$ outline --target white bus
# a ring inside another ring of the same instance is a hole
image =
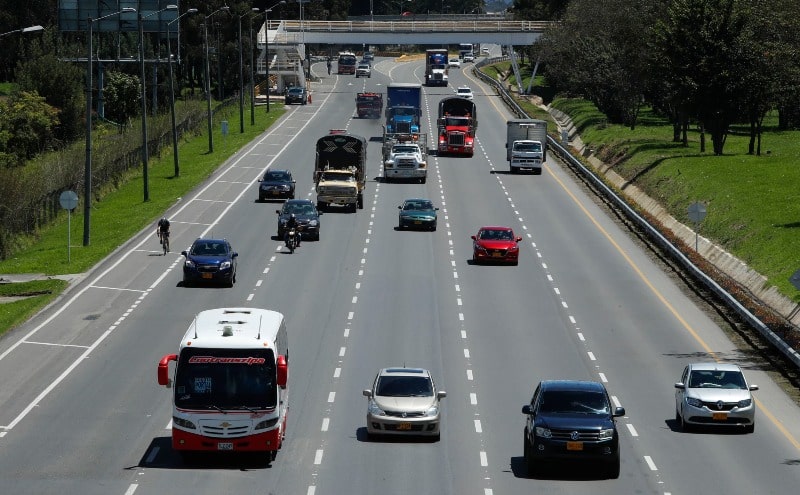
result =
[[[172,448],[183,455],[193,452],[265,452],[269,462],[275,459],[285,434],[288,405],[288,347],[285,317],[279,312],[254,308],[219,308],[200,312],[190,326],[180,343],[178,354],[166,354],[158,364],[158,384],[173,389]],[[172,360],[176,362],[174,379],[169,379],[169,364]]]

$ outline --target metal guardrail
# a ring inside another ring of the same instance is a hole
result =
[[[671,256],[678,264],[718,297],[731,309],[756,330],[797,367],[800,368],[800,354],[746,308],[728,292],[693,263],[675,246],[652,225],[635,211],[627,202],[618,195],[590,169],[574,156],[554,138],[548,135],[548,146],[569,166],[577,171],[608,199],[631,221],[644,231],[657,245]],[[521,118],[531,118],[500,83],[479,70],[474,70],[475,74],[488,84],[492,85],[511,111]],[[484,59],[475,64],[476,69],[486,65],[507,59],[507,56],[489,59]]]
[[[436,32],[527,32],[531,31],[540,33],[553,23],[534,21],[484,20],[428,20],[418,21],[414,20],[392,21],[325,21],[311,20],[307,21],[291,20],[269,21],[269,29],[290,32],[405,32],[419,32],[423,33]]]

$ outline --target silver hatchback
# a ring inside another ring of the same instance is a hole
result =
[[[407,435],[432,437],[437,441],[440,437],[440,400],[446,396],[446,391],[437,390],[429,371],[421,368],[386,368],[379,371],[371,389],[363,390],[363,395],[368,398],[367,411],[367,434],[371,437],[377,435]]]
[[[734,364],[711,363],[694,363],[685,367],[680,382],[675,383],[676,421],[683,432],[694,426],[739,426],[749,433],[754,432],[755,406],[751,391],[758,390],[758,386],[748,384],[740,367]]]

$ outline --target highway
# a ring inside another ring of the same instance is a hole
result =
[[[246,493],[319,495],[428,493],[457,495],[564,494],[790,494],[800,486],[800,411],[748,353],[738,351],[714,322],[550,156],[542,176],[508,174],[505,158],[505,120],[512,118],[498,98],[465,69],[450,71],[450,88],[424,88],[424,129],[431,136],[438,101],[463,83],[472,87],[479,110],[478,149],[473,158],[430,157],[428,183],[381,183],[380,142],[370,141],[365,208],[355,213],[328,211],[322,216],[320,242],[306,241],[291,255],[276,237],[278,203],[257,203],[257,180],[267,167],[292,169],[300,198],[314,199],[312,179],[315,140],[336,127],[373,139],[381,135],[381,120],[353,119],[356,91],[383,91],[388,81],[421,82],[424,63],[377,59],[370,79],[326,74],[312,89],[313,104],[291,107],[284,118],[221,167],[211,179],[170,209],[173,254],[162,256],[150,225],[106,260],[56,304],[0,341],[0,485],[4,494],[105,495]],[[211,457],[187,465],[170,449],[171,391],[156,384],[156,366],[162,355],[177,352],[179,340],[197,311],[221,306],[252,306],[278,310],[287,316],[291,357],[289,376],[290,408],[285,445],[271,465],[253,458]],[[555,378],[602,380],[627,415],[618,419],[622,465],[619,479],[607,479],[584,464],[557,465],[536,479],[524,473],[521,406],[529,401],[538,380]],[[674,419],[674,385],[686,363],[716,359],[741,364],[751,383],[758,384],[755,434],[724,431],[679,432]],[[362,395],[380,367],[406,365],[430,369],[439,388],[445,390],[441,442],[396,439],[367,441],[365,428],[366,400]],[[182,250],[206,234],[228,238],[240,255],[235,287],[181,287]],[[510,225],[523,237],[519,266],[473,266],[471,236],[484,224]],[[397,206],[408,197],[429,197],[441,210],[436,232],[397,231]],[[323,62],[313,66],[317,74],[327,73]]]

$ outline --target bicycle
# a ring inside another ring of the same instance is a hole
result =
[[[166,257],[166,255],[169,251],[169,231],[168,231],[160,233],[162,247],[163,249],[163,253]]]

